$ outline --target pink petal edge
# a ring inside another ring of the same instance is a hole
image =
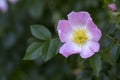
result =
[[[58,34],[61,41],[62,42],[69,42],[70,41],[72,28],[68,21],[66,20],[59,20],[57,27]]]
[[[100,47],[99,43],[97,42],[92,41],[88,41],[84,46],[83,44],[82,50],[80,54],[80,55],[82,58],[86,58],[90,57],[96,53],[94,52],[98,52]]]
[[[68,16],[68,20],[73,27],[80,27],[85,25],[87,21],[88,18],[92,18],[91,17],[89,13],[84,11],[79,12],[75,12],[73,11],[66,16]]]
[[[68,43],[63,44],[59,50],[60,54],[61,54],[66,57],[67,57],[73,54],[79,54],[77,53],[81,52],[81,47],[79,47],[75,44],[70,42],[66,42]]]
[[[87,28],[90,33],[91,37],[90,39],[94,41],[99,41],[102,35],[101,31],[100,30],[95,24],[92,20],[93,19],[89,18],[86,25]]]

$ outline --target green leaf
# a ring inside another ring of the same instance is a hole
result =
[[[116,62],[119,57],[119,52],[117,52],[119,47],[116,43],[111,49],[110,52],[110,59],[113,63]]]
[[[90,66],[91,66],[93,70],[96,74],[96,76],[99,76],[99,72],[100,72],[102,66],[102,62],[100,56],[96,54],[97,55],[95,55],[89,59]]]
[[[91,71],[87,70],[81,70],[79,75],[78,75],[76,80],[92,80],[92,76]]]
[[[102,73],[100,76],[100,79],[98,80],[109,80],[109,78],[106,74]]]
[[[27,48],[26,53],[23,59],[24,60],[33,60],[39,58],[41,55],[41,50],[42,52],[41,48],[41,44],[43,43],[38,42],[34,42]]]
[[[58,50],[61,44],[58,38],[56,38],[49,40],[44,42],[44,43],[35,42],[30,45],[27,50],[25,55],[24,60],[32,60],[36,59],[40,57],[42,57],[44,61],[47,61],[53,57],[58,53]]]
[[[102,48],[106,50],[109,49],[110,46],[112,42],[112,40],[107,37],[102,37],[101,42],[101,46],[104,47]]]
[[[120,40],[120,30],[116,30],[114,34],[114,38]],[[119,26],[120,26],[120,25],[119,24]]]
[[[52,39],[51,38],[51,34],[49,30],[45,27],[41,25],[32,25],[31,28],[32,35],[39,39],[44,40]]]
[[[48,61],[50,59],[58,53],[58,49],[59,49],[61,43],[60,42],[58,38],[56,38],[49,41],[47,41],[41,46],[42,48],[42,57],[44,61]]]
[[[113,34],[116,29],[115,25],[116,27],[116,24],[110,24],[108,27],[107,32],[108,30],[108,34]]]
[[[120,11],[120,0],[116,0],[116,5],[118,10]]]

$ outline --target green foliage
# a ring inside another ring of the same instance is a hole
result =
[[[8,10],[6,13],[2,12],[1,7],[0,10],[0,80],[120,80],[120,25],[120,0],[19,0],[16,4],[12,4],[8,1],[6,0],[8,5]],[[88,11],[93,19],[93,20],[97,26],[101,29],[102,33],[102,37],[100,41],[100,51],[91,57],[87,59],[83,59],[78,55],[71,55],[70,57],[66,58],[59,54],[58,55],[59,48],[61,45],[61,43],[58,38],[58,35],[55,28],[57,24],[58,20],[67,19],[67,14],[71,12],[72,11]],[[117,7],[117,9],[115,12],[108,9],[108,4],[110,4],[111,3],[115,3]],[[34,25],[34,24],[38,24],[39,25]],[[44,26],[41,25],[46,25]]]
[[[40,0],[36,0],[32,1],[30,0],[28,1],[29,5],[29,9],[28,10],[30,11],[28,11],[31,17],[35,18],[36,19],[40,17],[41,17],[42,12],[44,3],[44,1]]]
[[[41,47],[42,43],[38,42],[33,42],[27,49],[24,59],[25,60],[33,60],[39,58],[42,54],[41,55],[42,51],[41,53],[42,49]]]
[[[30,45],[27,50],[25,55],[24,60],[32,60],[37,59],[41,57],[43,57],[41,58],[45,61],[47,61],[56,55],[58,52],[59,47],[61,43],[60,42],[58,38],[49,39],[51,38],[51,34],[49,30],[45,27],[40,25],[34,25],[30,27],[32,28],[31,29],[32,35],[36,37],[37,38],[41,39],[42,40],[46,40],[43,42],[35,42]]]
[[[96,54],[95,56],[94,54],[94,56],[90,58],[89,63],[90,61],[90,66],[91,66],[94,72],[97,77],[99,76],[99,73],[102,67],[102,62],[100,56]]]
[[[116,0],[116,5],[118,10],[120,11],[120,1],[118,0]]]
[[[39,39],[44,40],[52,39],[51,38],[51,34],[49,30],[45,27],[41,25],[32,25],[31,28],[32,35]]]
[[[114,45],[113,45],[110,51],[110,60],[114,63],[116,63],[117,59],[118,60],[120,53],[118,51],[119,46],[116,44]]]
[[[44,61],[47,61],[53,57],[58,53],[58,50],[60,46],[60,42],[58,38],[55,38],[49,41],[47,41],[41,46],[42,48],[42,57]]]

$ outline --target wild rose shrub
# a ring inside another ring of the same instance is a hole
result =
[[[0,42],[1,46],[0,47],[0,80],[119,80],[120,78],[120,38],[120,0],[89,0],[91,1],[85,0],[45,0],[46,1],[40,0],[4,0],[0,1],[0,12],[1,10],[0,17],[0,38],[1,36]],[[111,3],[115,5],[114,10],[109,6]],[[2,3],[6,5],[1,4]]]

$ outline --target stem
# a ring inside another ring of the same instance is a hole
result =
[[[120,42],[116,40],[112,37],[111,36],[106,34],[105,36],[114,41],[115,43],[116,41],[116,44],[120,46]]]

